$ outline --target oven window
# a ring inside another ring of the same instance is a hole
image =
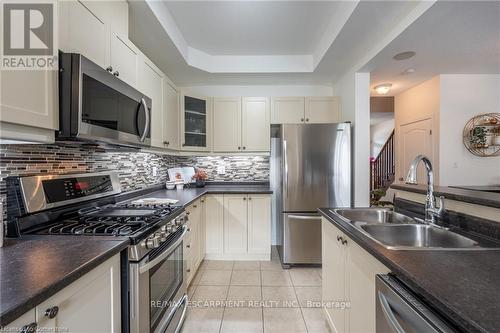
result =
[[[182,241],[181,243],[172,253],[172,254],[160,263],[150,270],[150,319],[151,327],[154,328],[162,318],[164,314],[171,305],[168,301],[172,301],[177,291],[183,282],[183,264]]]

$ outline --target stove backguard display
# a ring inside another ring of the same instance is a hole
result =
[[[42,184],[47,203],[51,203],[69,200],[72,199],[81,198],[96,194],[101,194],[114,191],[113,190],[111,179],[109,175],[100,175],[96,176],[90,176],[72,177],[56,179],[47,179],[42,181]]]

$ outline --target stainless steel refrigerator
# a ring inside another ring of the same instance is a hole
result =
[[[325,207],[350,207],[352,203],[352,192],[351,123],[339,123],[337,124],[311,124],[281,125],[273,130],[271,161],[276,164],[271,179],[275,194],[273,209],[276,226],[275,239],[281,262],[284,267],[295,264],[321,264],[321,220],[316,208]]]

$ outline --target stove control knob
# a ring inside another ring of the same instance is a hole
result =
[[[167,231],[170,233],[172,233],[176,230],[175,226],[172,225],[168,225],[167,227]]]
[[[165,231],[161,231],[159,236],[160,238],[160,242],[165,242],[167,239],[168,233]]]
[[[153,247],[156,248],[160,246],[160,236],[156,234],[155,234],[152,239],[153,243]]]
[[[148,238],[145,243],[146,244],[146,248],[149,249],[153,249],[155,247],[154,244],[153,238]]]
[[[147,244],[146,240],[145,240],[141,242],[140,245],[141,247],[146,248],[147,248]]]

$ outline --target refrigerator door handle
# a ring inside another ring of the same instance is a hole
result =
[[[288,197],[288,169],[287,150],[287,141],[285,140],[283,140],[283,159],[284,163],[285,183],[285,187],[286,197]]]
[[[291,219],[306,220],[321,220],[321,216],[303,215],[289,215],[287,216]]]

